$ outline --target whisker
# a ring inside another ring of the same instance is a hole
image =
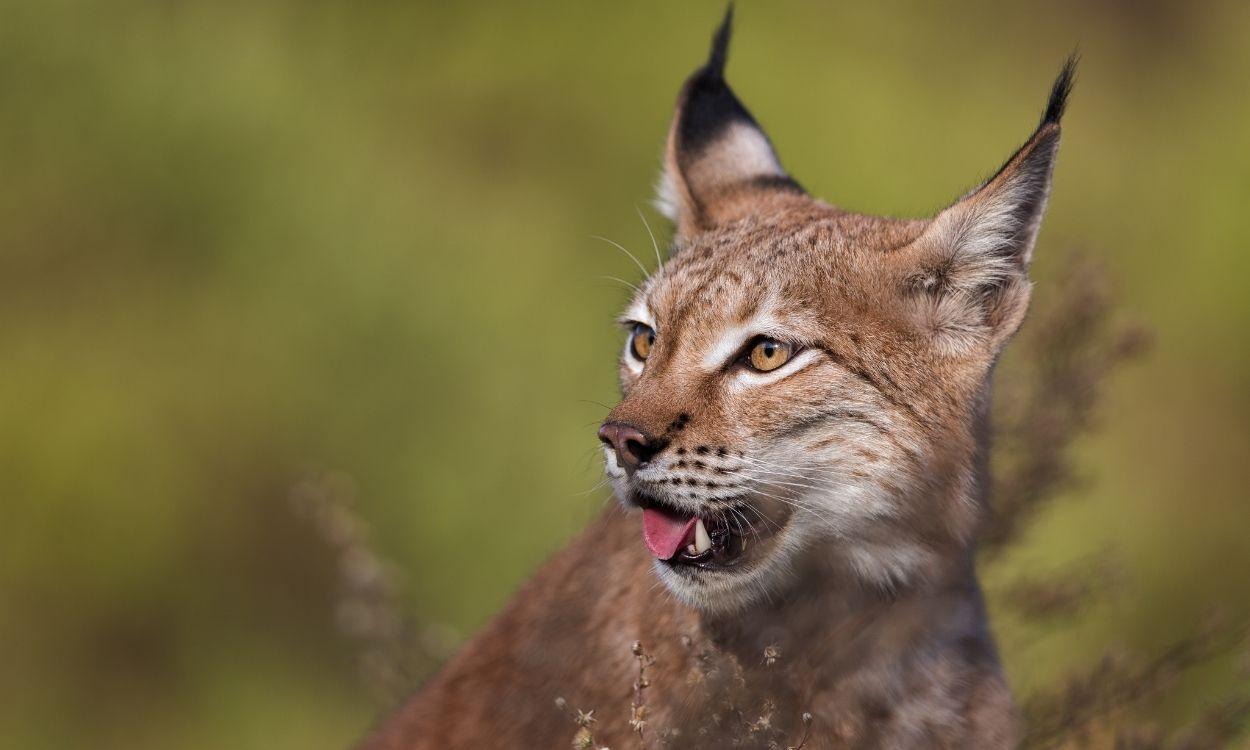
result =
[[[795,499],[769,493],[757,488],[754,490],[754,494],[773,499],[786,504],[794,508],[806,511],[820,517],[822,512],[816,508],[803,503]]]
[[[590,235],[594,238],[609,243],[623,252],[637,265],[645,278],[649,273],[643,264],[628,250],[623,246],[616,242],[605,237],[597,235]]]
[[[784,479],[769,479],[769,483],[781,486],[796,487],[806,490],[819,490],[821,486],[812,481],[815,477],[791,474],[787,471],[777,471],[773,469],[752,469],[750,474],[756,476],[783,476],[787,479],[802,480],[800,481],[787,481]],[[819,479],[826,479],[826,477],[819,477]]]
[[[838,478],[846,476],[845,472],[839,469],[833,468],[809,466],[791,466],[743,456],[738,459],[747,464],[768,468],[779,474],[790,474],[793,478],[808,479],[814,477]]]
[[[736,528],[739,537],[746,539],[747,535],[746,531],[750,529],[752,536],[759,542],[759,536],[758,532],[746,517],[741,512],[734,508],[729,509],[731,515],[727,517],[727,520],[731,520]],[[745,530],[743,525],[745,522]]]
[[[778,531],[782,530],[782,526],[772,519],[767,516],[759,509],[751,505],[743,506],[750,510],[762,521],[766,524],[771,525]]]
[[[584,497],[589,495],[604,486],[610,481],[611,477],[605,477],[589,489],[578,493],[574,493],[574,497]]]
[[[739,460],[749,465],[765,468],[776,474],[783,475],[788,475],[793,478],[800,479],[809,479],[808,475],[801,472],[798,467],[786,467],[779,464],[774,464],[747,457],[740,457]]]
[[[761,538],[759,532],[746,516],[743,512],[741,508],[734,508],[730,510],[743,520],[751,531],[757,542]],[[767,525],[772,525],[777,531],[781,531],[781,526],[767,517],[758,509],[750,505],[742,506],[748,508]]]
[[[751,485],[766,485],[775,487],[779,489],[786,488],[794,488],[800,490],[808,490],[819,491],[825,489],[820,485],[811,483],[799,482],[790,482],[772,478],[766,475],[771,473],[766,471],[760,471],[758,476],[752,478]]]
[[[661,255],[656,238],[645,216],[639,207],[635,204],[635,209],[639,217],[642,221],[647,231],[652,243],[656,255],[657,263],[656,271],[660,272],[663,266]]]
[[[640,291],[639,287],[627,281],[614,276],[606,275],[600,278],[617,282],[626,286],[635,291],[636,293]]]
[[[751,473],[767,473],[779,476],[786,476],[793,479],[805,480],[810,478],[806,475],[791,471],[774,469],[766,466],[749,466]]]

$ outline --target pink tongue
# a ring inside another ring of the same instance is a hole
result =
[[[697,517],[691,516],[684,519],[653,508],[644,508],[643,513],[643,535],[646,545],[656,558],[666,560],[671,559],[692,537]]]

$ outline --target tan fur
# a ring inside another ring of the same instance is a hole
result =
[[[813,712],[813,737],[807,747],[1008,747],[1010,703],[983,626],[980,598],[969,578],[895,598],[883,598],[843,580],[846,591],[786,602],[772,613],[722,619],[701,617],[656,585],[647,553],[638,538],[637,519],[614,507],[547,565],[519,592],[503,613],[462,651],[408,704],[361,746],[362,750],[410,748],[567,748],[576,730],[569,716],[555,707],[556,698],[564,698],[570,707],[596,711],[595,736],[600,747],[639,747],[628,726],[636,667],[629,648],[638,639],[656,659],[648,674],[649,732],[680,730],[674,748],[727,747],[729,739],[716,732],[710,717],[724,708],[716,699],[723,694],[706,685],[736,667],[743,669],[743,690],[732,693],[747,709],[760,710],[763,691],[778,704],[775,720],[786,735],[797,739],[801,712]],[[770,644],[781,652],[777,666],[766,667],[761,655]],[[946,685],[971,688],[954,700],[946,698]],[[704,651],[714,652],[712,669],[707,668]]]
[[[1062,105],[1070,70],[1039,129],[994,178],[930,220],[897,220],[847,213],[810,197],[789,181],[755,121],[725,104],[731,95],[720,77],[727,25],[708,64],[685,87],[669,138],[662,198],[678,224],[672,258],[641,287],[626,316],[653,328],[657,337],[644,363],[624,348],[619,366],[624,397],[607,420],[640,431],[659,451],[627,472],[611,447],[604,454],[620,502],[538,573],[499,617],[362,746],[369,749],[567,746],[577,729],[554,702],[596,711],[596,743],[615,748],[645,746],[712,747],[798,744],[805,710],[813,715],[807,748],[1009,747],[1016,738],[1015,714],[988,629],[972,562],[974,537],[984,502],[985,418],[993,363],[1024,316],[1030,291],[1026,273],[1048,191]],[[689,570],[653,560],[641,541],[635,499],[642,496],[710,518],[719,514],[749,523],[750,554],[729,570]],[[737,347],[760,333],[794,345],[793,361],[772,373],[753,372],[736,359]],[[628,646],[639,639],[656,659],[649,673],[645,743],[628,736],[635,665]],[[732,111],[730,123],[682,129],[683,118]],[[766,726],[745,730],[733,713],[767,716]]]

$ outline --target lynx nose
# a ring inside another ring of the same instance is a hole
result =
[[[628,471],[632,471],[647,462],[658,451],[655,442],[648,439],[646,435],[632,426],[618,422],[608,422],[602,425],[598,433],[600,440],[615,451],[619,463]]]

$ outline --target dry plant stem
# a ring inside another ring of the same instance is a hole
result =
[[[1028,363],[1025,367],[1005,368],[996,383],[993,423],[993,479],[990,494],[991,514],[983,531],[980,550],[983,557],[992,557],[1012,544],[1038,511],[1076,480],[1069,453],[1076,439],[1093,429],[1098,404],[1108,378],[1122,364],[1140,356],[1147,349],[1148,337],[1141,328],[1116,322],[1111,285],[1103,266],[1075,252],[1064,260],[1062,275],[1051,284],[1062,291],[1034,312],[1014,346],[1012,362]]]
[[[1233,742],[1245,729],[1250,720],[1250,696],[1241,695],[1223,701],[1215,705],[1205,712],[1194,722],[1179,733],[1176,740],[1168,745],[1169,750],[1214,750],[1231,746]]]
[[[645,748],[646,742],[645,734],[647,709],[645,703],[644,691],[650,685],[646,675],[646,667],[654,661],[654,657],[646,653],[640,641],[634,641],[631,645],[631,652],[637,661],[638,665],[638,677],[634,684],[633,698],[629,724],[632,730],[639,736],[641,743]]]
[[[798,743],[787,748],[787,750],[803,750],[810,737],[813,718],[811,713],[805,712],[801,718],[803,726],[803,732]]]
[[[393,703],[405,697],[414,687],[420,675],[430,670],[443,657],[425,649],[418,635],[421,631],[400,602],[397,569],[376,552],[368,528],[355,508],[355,492],[349,477],[331,472],[310,473],[294,485],[289,494],[294,513],[308,521],[335,555],[339,581],[335,607],[335,624],[345,636],[356,643],[361,678],[383,703]]]
[[[1023,748],[1051,748],[1078,739],[1101,720],[1113,718],[1129,707],[1166,692],[1184,671],[1244,644],[1250,625],[1242,621],[1229,625],[1212,619],[1193,634],[1175,642],[1159,655],[1138,663],[1108,654],[1094,666],[1068,678],[1065,684],[1056,690],[1036,696],[1024,705],[1027,728]]]
[[[1037,309],[1016,344],[1015,357],[1026,366],[1004,369],[996,386],[991,514],[981,543],[982,556],[991,560],[1017,542],[1034,517],[1079,480],[1069,457],[1075,441],[1095,428],[1097,409],[1109,378],[1120,366],[1142,355],[1150,339],[1142,329],[1116,322],[1114,302],[1104,267],[1086,256],[1073,254],[1062,263],[1064,270],[1053,285],[1064,291]],[[1244,726],[1247,709],[1244,696],[1233,696],[1202,716],[1174,742],[1165,742],[1157,733],[1135,725],[1129,709],[1165,692],[1179,674],[1230,649],[1244,638],[1246,623],[1209,623],[1196,634],[1179,640],[1155,657],[1133,660],[1107,655],[1099,663],[1068,678],[1066,682],[1027,701],[1023,707],[1026,720],[1025,747],[1042,748],[1089,745],[1094,731],[1111,732],[1120,748],[1221,748]],[[1076,616],[1084,603],[1103,597],[1122,581],[1114,560],[1104,556],[1045,577],[1020,579],[1008,592],[1006,602],[1027,621],[1055,626],[1055,618]]]
[[[1108,601],[1120,592],[1126,576],[1109,552],[1105,551],[1065,565],[1058,569],[1040,574],[1029,574],[1019,577],[998,593],[996,598],[1024,620],[1037,624],[1055,624],[1069,621],[1078,616],[1089,603]]]

